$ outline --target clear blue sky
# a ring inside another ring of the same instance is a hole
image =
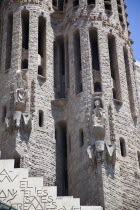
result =
[[[128,20],[130,23],[130,24],[129,28],[131,32],[132,32],[131,37],[134,42],[133,47],[134,51],[135,59],[140,61],[140,0],[125,0],[127,6]]]

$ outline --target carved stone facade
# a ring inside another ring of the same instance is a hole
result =
[[[55,1],[47,0],[23,0],[2,0],[0,4],[0,105],[0,147],[2,159],[15,159],[15,168],[23,167],[29,169],[29,174],[33,176],[43,176],[45,186],[57,186],[59,196],[67,195],[81,198],[81,205],[90,205],[101,206],[108,210],[129,209],[134,210],[140,208],[140,175],[140,153],[139,128],[140,120],[138,94],[136,87],[135,67],[127,15],[125,10],[126,6],[124,0],[91,0]]]

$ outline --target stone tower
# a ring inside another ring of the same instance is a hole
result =
[[[138,209],[140,205],[139,197],[140,193],[140,147],[138,131],[139,119],[138,104],[135,84],[134,69],[134,59],[131,45],[132,41],[129,36],[126,7],[123,0],[47,0],[3,0],[0,6],[0,58],[0,105],[1,109],[0,134],[0,147],[2,159],[15,158],[15,167],[29,167],[31,176],[44,175],[45,185],[57,185],[59,195],[71,195],[81,198],[81,204],[100,205],[109,210],[117,209]]]

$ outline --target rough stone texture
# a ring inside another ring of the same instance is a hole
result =
[[[137,154],[140,150],[139,135],[139,118],[138,103],[134,71],[134,59],[126,19],[124,1],[120,0],[122,7],[122,13],[125,27],[120,24],[116,0],[112,0],[112,14],[108,15],[105,13],[104,0],[100,0],[96,1],[96,5],[87,6],[86,0],[81,0],[79,6],[73,9],[72,1],[65,5],[64,12],[54,11],[50,1],[43,0],[43,4],[28,3],[20,4],[15,2],[8,5],[6,0],[1,6],[0,29],[2,31],[1,36],[0,51],[1,55],[0,72],[0,93],[1,119],[3,107],[7,105],[7,113],[10,108],[11,85],[16,71],[21,69],[22,45],[21,18],[21,11],[26,7],[30,11],[29,30],[29,42],[28,59],[29,63],[27,72],[28,78],[28,87],[30,94],[30,98],[27,103],[25,113],[32,116],[32,128],[30,132],[24,132],[18,128],[11,132],[6,130],[4,122],[0,122],[0,146],[2,153],[2,159],[13,158],[14,152],[17,151],[21,158],[21,167],[25,167],[29,168],[29,174],[36,176],[44,176],[44,181],[46,185],[55,185],[56,179],[56,174],[61,172],[56,170],[56,165],[57,159],[56,154],[55,125],[65,122],[67,133],[67,139],[71,138],[71,151],[69,151],[69,144],[67,144],[68,148],[67,157],[68,185],[69,190],[68,194],[75,197],[80,197],[82,205],[99,205],[104,207],[109,210],[128,209],[134,210],[140,208],[140,172]],[[103,105],[106,115],[106,135],[104,140],[106,144],[112,144],[111,133],[115,134],[116,156],[116,161],[114,165],[105,160],[92,166],[88,165],[89,160],[86,153],[88,146],[94,144],[94,137],[92,131],[91,115],[93,108],[93,100],[95,96],[93,79],[89,31],[90,26],[98,28],[98,38],[100,69],[102,92],[98,94],[103,101]],[[53,43],[56,36],[68,36],[69,46],[69,67],[65,71],[69,70],[69,80],[70,82],[65,99],[55,99],[54,78],[54,72]],[[112,90],[113,86],[110,69],[109,53],[107,35],[112,32],[116,39],[116,46],[122,101],[118,103],[113,98]],[[46,73],[45,78],[38,77],[38,19],[39,15],[43,15],[47,19],[46,34]],[[80,30],[81,58],[83,91],[75,96],[74,44],[73,35],[76,29]],[[7,15],[13,10],[12,64],[8,72],[5,72],[6,34],[7,34],[6,25]],[[128,52],[132,90],[134,101],[130,102],[129,99],[123,51],[125,45]],[[44,111],[44,127],[38,127],[38,110]],[[125,139],[126,149],[126,157],[122,157],[120,149],[120,138]],[[84,138],[84,144],[81,148],[79,145],[79,130],[83,128]],[[110,105],[112,110],[113,126],[110,126],[110,118],[108,111]],[[133,102],[133,114],[129,104]]]

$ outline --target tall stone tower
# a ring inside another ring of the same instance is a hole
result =
[[[15,158],[15,167],[29,167],[31,176],[43,175],[45,184],[58,186],[58,195],[71,195],[81,198],[81,204],[100,205],[109,210],[120,209],[138,209],[140,205],[140,165],[139,120],[138,104],[134,73],[134,59],[131,45],[132,41],[129,36],[126,8],[124,0],[35,0],[3,0],[0,6],[0,58],[0,105],[1,109],[0,134],[0,147],[2,159]]]

